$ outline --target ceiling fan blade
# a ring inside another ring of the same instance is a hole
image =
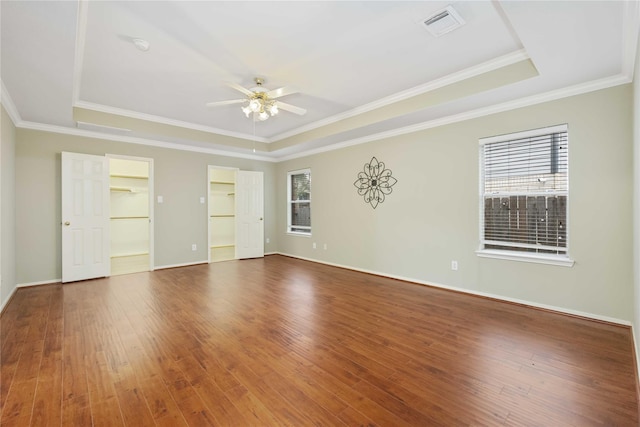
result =
[[[281,88],[272,90],[268,92],[267,91],[267,96],[272,99],[274,99],[291,94],[296,93],[299,91],[292,87],[283,87]]]
[[[253,95],[255,93],[250,90],[236,83],[227,81],[225,84],[230,87],[237,90],[246,95],[249,96]]]
[[[221,101],[211,102],[204,104],[208,107],[214,107],[227,105],[236,104],[242,103],[246,101],[246,99],[236,99],[232,100],[227,100]]]
[[[279,109],[285,110],[291,112],[295,114],[302,115],[306,114],[307,110],[303,108],[299,107],[279,101],[276,104]]]

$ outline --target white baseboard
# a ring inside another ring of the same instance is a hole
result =
[[[0,314],[4,310],[6,306],[11,299],[19,288],[30,287],[57,283],[61,283],[61,279],[53,279],[55,280],[50,280],[34,282],[27,283],[17,284],[9,296],[0,306]]]
[[[9,295],[6,300],[1,302],[0,307],[0,312],[1,314],[4,310],[9,301],[10,301],[16,292],[17,291],[17,287],[15,287]]]
[[[420,280],[413,278],[389,274],[381,272],[354,267],[295,255],[282,252],[277,252],[278,254],[290,257],[346,269],[380,276],[412,283],[429,286],[463,293],[478,296],[524,305],[565,314],[616,324],[627,326],[632,326],[631,322],[624,320],[566,308],[538,303],[530,301],[507,297],[500,295],[483,292],[441,284],[435,282]]]
[[[173,268],[190,266],[204,264],[208,264],[208,260],[204,260],[204,261],[191,262],[171,265],[155,266],[154,269],[155,270],[168,269]]]
[[[53,280],[49,280],[33,282],[18,284],[17,287],[18,288],[36,286],[45,285],[57,283],[61,283],[61,279],[51,279]]]
[[[640,351],[639,353],[640,348],[638,346],[639,342],[636,338],[636,330],[639,329],[633,326],[636,326],[632,324],[631,329],[633,344],[634,348],[634,352],[636,367],[636,385],[640,392]],[[640,393],[637,398],[640,399]]]

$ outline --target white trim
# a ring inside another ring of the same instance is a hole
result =
[[[631,78],[622,74],[604,78],[573,86],[485,107],[416,124],[340,142],[326,146],[280,157],[275,156],[278,151],[272,152],[274,156],[267,157],[263,155],[248,154],[221,149],[214,149],[169,142],[157,141],[145,138],[116,135],[110,135],[74,128],[23,121],[14,106],[13,114],[19,118],[12,116],[15,127],[55,133],[72,135],[129,143],[217,155],[276,163],[327,152],[388,138],[394,137],[494,114],[564,98],[629,83]],[[5,101],[6,90],[3,86],[3,104]]]
[[[477,118],[525,107],[594,91],[629,83],[632,82],[630,78],[622,74],[564,88],[530,96],[461,113],[440,118],[417,124],[365,136],[302,152],[275,158],[275,161],[280,162],[341,149],[383,139],[390,138]]]
[[[310,230],[308,233],[301,232],[297,232],[287,231],[286,234],[291,236],[308,237],[306,238],[312,237],[312,234]],[[297,228],[299,227],[294,227]]]
[[[516,261],[543,264],[567,267],[572,267],[576,261],[566,256],[554,256],[537,254],[524,252],[508,251],[482,249],[476,251],[477,257]]]
[[[631,326],[631,332],[633,344],[635,352],[635,362],[637,367],[636,372],[636,383],[639,384],[640,382],[640,355],[639,351],[640,349],[638,345],[639,343],[636,338],[635,331],[636,333],[635,328],[633,324]],[[640,396],[637,397],[640,398]]]
[[[524,49],[517,51],[446,76],[383,98],[327,118],[272,137],[270,142],[276,142],[283,139],[346,119],[355,116],[411,98],[442,87],[446,86],[516,63],[529,58]]]
[[[53,125],[22,121],[16,125],[16,127],[33,130],[85,137],[111,141],[129,143],[185,151],[217,155],[229,157],[239,158],[269,162],[278,162],[274,158],[234,152],[220,149],[216,149],[193,146],[176,143],[152,140],[143,138],[120,135],[106,135],[102,133],[74,128],[65,127]]]
[[[80,95],[82,73],[82,69],[84,61],[84,51],[86,36],[88,9],[88,1],[84,0],[78,1],[77,16],[76,39],[74,56],[72,96],[72,105],[76,103],[79,99]]]
[[[22,119],[8,91],[4,84],[4,82],[0,79],[1,90],[0,95],[0,102],[4,107],[12,121],[14,126],[18,126],[18,124],[22,123]]]
[[[11,301],[12,298],[16,292],[18,287],[16,286],[9,295],[6,300],[1,302],[0,307],[0,314],[3,312],[7,305],[9,301]]]
[[[62,279],[60,278],[58,279],[47,280],[41,281],[31,282],[19,284],[16,285],[16,288],[20,288],[36,286],[52,284],[62,283]]]
[[[512,133],[480,138],[479,141],[480,146],[498,142],[502,142],[539,136],[553,133],[568,132],[568,124],[562,124],[558,125],[535,129]]]
[[[104,113],[118,115],[141,120],[173,126],[225,136],[233,137],[251,141],[267,143],[271,142],[269,139],[241,133],[228,131],[221,129],[168,118],[109,106],[79,100],[74,103],[73,107],[76,107]]]
[[[155,270],[159,270],[166,269],[182,267],[198,265],[204,264],[208,264],[207,260],[203,260],[205,261],[200,261],[183,263],[170,265],[156,266],[155,265]]]
[[[563,314],[567,314],[605,322],[627,326],[632,326],[631,322],[621,319],[596,314],[550,305],[538,303],[520,299],[507,297],[495,294],[483,292],[441,284],[434,282],[416,279],[403,276],[388,274],[372,270],[358,268],[319,260],[285,253],[279,251],[278,254],[307,261],[313,262],[360,272],[422,285],[454,291],[466,294],[490,298],[495,300],[509,302],[531,307],[543,309]]]

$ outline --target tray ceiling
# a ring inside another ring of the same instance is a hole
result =
[[[638,3],[613,1],[423,2],[187,2],[106,2],[1,2],[1,74],[4,102],[18,126],[107,136],[129,141],[276,160],[409,131],[504,108],[628,82],[632,74],[638,27]],[[255,76],[263,77],[269,90],[289,85],[300,91],[281,100],[308,109],[303,117],[284,111],[264,122],[248,120],[237,105],[207,108],[207,102],[243,97],[224,82],[251,87]],[[461,28],[434,38],[422,21],[451,4],[466,23]],[[131,42],[135,37],[149,41],[149,51],[141,51]]]

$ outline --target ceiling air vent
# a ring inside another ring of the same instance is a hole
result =
[[[427,30],[433,35],[437,37],[454,30],[465,24],[465,22],[462,18],[452,6],[448,6],[448,7],[436,13],[423,21],[423,23]]]

